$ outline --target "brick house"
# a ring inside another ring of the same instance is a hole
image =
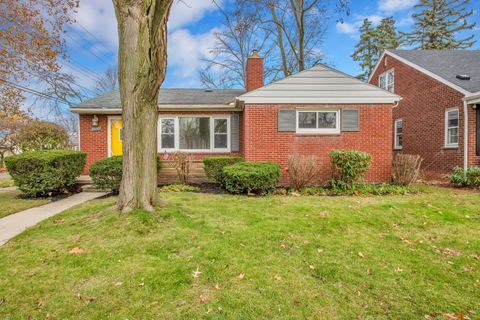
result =
[[[158,153],[166,154],[178,150],[191,153],[195,159],[200,160],[205,156],[218,155],[241,155],[247,161],[272,161],[281,165],[282,173],[282,183],[287,183],[287,163],[289,155],[315,155],[319,157],[324,179],[330,175],[329,152],[335,149],[358,149],[372,154],[372,167],[366,178],[372,182],[389,181],[391,176],[392,148],[392,107],[400,100],[399,96],[322,65],[317,66],[265,86],[263,82],[263,59],[255,53],[248,59],[246,90],[161,89],[159,94]],[[72,107],[71,111],[79,114],[80,150],[87,152],[87,168],[93,161],[122,153],[121,136],[122,128],[120,99],[118,92],[113,92]]]
[[[368,82],[403,97],[393,111],[392,127],[394,132],[393,144],[395,153],[419,154],[424,158],[423,168],[429,177],[439,177],[450,172],[454,166],[468,167],[480,164],[480,108],[476,107],[480,105],[480,51],[470,50],[387,50],[383,54]]]

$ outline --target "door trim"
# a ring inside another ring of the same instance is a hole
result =
[[[112,121],[116,120],[120,120],[123,118],[120,116],[108,116],[108,125],[107,144],[107,153],[108,157],[110,157],[112,156],[111,143],[111,129]]]

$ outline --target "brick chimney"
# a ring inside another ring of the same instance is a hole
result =
[[[252,55],[248,57],[247,61],[246,72],[246,91],[248,92],[259,88],[264,86],[263,59],[264,58],[260,57],[257,50],[253,50]]]

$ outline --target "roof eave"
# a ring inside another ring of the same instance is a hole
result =
[[[244,103],[242,104],[309,104],[313,105],[330,104],[396,104],[401,100],[400,96],[394,96],[390,97],[386,97],[370,98],[361,97],[333,98],[335,99],[327,98],[299,98],[271,97],[248,97],[244,96],[238,100]]]
[[[466,95],[465,98],[466,102],[470,104],[476,104],[480,103],[480,91],[473,93],[469,95]]]
[[[237,111],[241,111],[242,107],[233,103],[228,105],[219,104],[205,105],[183,105],[167,104],[158,106],[158,111],[171,112],[177,112],[210,111],[228,111],[232,112]],[[68,110],[73,113],[82,114],[121,114],[123,109],[119,108],[100,108],[78,107],[72,107]]]

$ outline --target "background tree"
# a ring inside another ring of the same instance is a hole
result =
[[[118,90],[118,67],[115,65],[110,65],[105,69],[104,73],[97,78],[95,82],[95,90],[96,94],[100,95],[114,91]]]
[[[113,0],[118,24],[119,36],[119,83],[122,108],[122,117],[124,126],[123,147],[123,175],[116,207],[126,213],[134,208],[143,208],[150,211],[154,211],[154,206],[158,203],[156,198],[157,176],[156,164],[157,146],[158,95],[160,86],[164,79],[167,65],[166,55],[167,45],[167,22],[173,0]]]
[[[0,117],[25,117],[26,112],[22,108],[25,92],[29,91],[18,83],[27,82],[32,78],[32,73],[42,70],[46,70],[50,72],[57,72],[60,68],[57,59],[65,53],[65,46],[62,38],[65,24],[73,22],[69,15],[78,5],[78,0],[1,0],[0,5]]]
[[[270,38],[272,33],[264,29],[259,18],[258,11],[254,7],[235,6],[233,10],[224,10],[215,2],[216,5],[223,17],[223,25],[222,29],[214,34],[216,40],[214,47],[210,49],[211,57],[203,60],[207,63],[206,68],[200,71],[200,79],[204,87],[211,88],[229,88],[238,87],[245,88],[246,84],[246,67],[247,59],[254,49],[260,51],[265,59],[264,74],[267,79],[271,76],[274,71],[274,67],[270,59],[274,47]]]
[[[32,120],[20,125],[16,132],[16,144],[21,151],[25,152],[29,151],[46,150],[68,149],[70,145],[70,141],[68,131],[62,126],[51,122],[36,120]]]
[[[372,27],[373,23],[367,19],[364,19],[363,23],[359,30],[360,32],[360,40],[355,46],[355,50],[352,55],[352,59],[359,62],[360,67],[363,72],[356,77],[365,81],[368,79],[383,51],[387,49],[395,49],[399,47],[402,42],[395,26],[395,20],[391,17],[382,19],[378,26],[374,28]]]
[[[0,119],[0,168],[4,168],[4,158],[8,155],[13,154],[17,151],[18,147],[16,136],[17,131],[21,125],[21,122],[17,120],[7,119]]]
[[[415,22],[414,29],[411,33],[402,33],[406,40],[406,44],[411,45],[418,49],[464,49],[472,47],[475,44],[474,33],[464,38],[458,38],[458,34],[463,31],[473,30],[477,22],[469,23],[467,18],[473,15],[473,10],[468,10],[467,7],[469,0],[422,0],[414,7],[421,11],[412,15]]]

